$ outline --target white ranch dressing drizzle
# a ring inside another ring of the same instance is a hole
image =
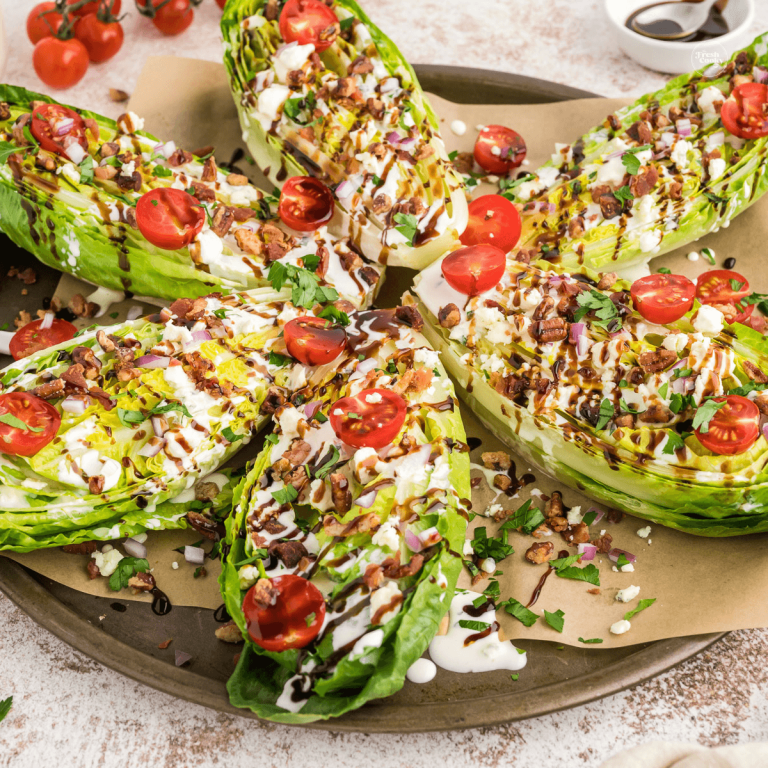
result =
[[[501,641],[498,631],[493,631],[487,636],[465,645],[465,641],[472,636],[478,634],[478,630],[464,628],[459,626],[459,621],[466,620],[492,624],[496,621],[496,612],[493,607],[477,617],[464,612],[464,608],[471,605],[482,594],[471,591],[463,591],[456,594],[452,600],[449,615],[449,628],[447,634],[435,636],[429,646],[429,654],[433,661],[443,669],[459,673],[492,671],[504,669],[514,671],[522,669],[527,664],[527,654],[519,651],[510,641]]]

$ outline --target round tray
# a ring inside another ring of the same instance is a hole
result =
[[[333,721],[316,723],[305,727],[342,731],[409,733],[493,725],[555,712],[613,694],[657,675],[707,648],[724,634],[713,634],[662,641],[617,649],[595,650],[534,641],[524,643],[531,652],[525,673],[511,689],[507,672],[462,675],[441,670],[433,681],[423,686],[407,684],[401,691]],[[211,610],[178,606],[164,618],[153,615],[148,604],[90,596],[46,579],[5,558],[0,558],[0,589],[33,620],[81,652],[115,670],[165,693],[221,711],[254,718],[251,713],[230,706],[225,687],[238,647],[218,642],[213,635],[216,624]],[[424,89],[459,103],[543,103],[595,96],[588,92],[532,78],[484,70],[424,65],[415,67]],[[14,287],[3,296],[0,282],[0,321],[10,321],[23,306],[39,306],[43,297],[52,295],[59,276],[1,237],[0,268],[34,266],[40,278],[21,301]],[[170,637],[194,658],[190,669],[174,667],[171,654],[158,650],[157,644]]]

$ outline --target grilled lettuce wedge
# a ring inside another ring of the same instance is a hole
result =
[[[0,85],[0,227],[13,241],[50,266],[97,285],[155,299],[202,296],[217,291],[225,293],[268,286],[271,264],[310,268],[328,292],[328,299],[333,300],[333,290],[357,307],[369,306],[381,282],[382,266],[367,263],[350,238],[334,238],[325,227],[306,234],[287,230],[276,215],[277,199],[249,184],[244,176],[217,168],[214,158],[198,158],[141,130],[144,121],[129,111],[115,121],[71,106],[87,123],[88,152],[77,143],[68,150],[71,157],[41,149],[27,125],[34,105],[57,102],[50,98],[15,86]],[[192,243],[178,250],[164,250],[149,243],[136,226],[135,204],[143,193],[159,187],[170,187],[192,191],[206,211],[206,224]]]
[[[686,245],[729,224],[732,219],[759,199],[768,188],[766,153],[768,137],[745,141],[724,130],[719,109],[736,84],[768,78],[768,35],[762,35],[723,66],[712,66],[675,78],[660,90],[643,96],[570,144],[558,144],[551,160],[530,176],[521,175],[513,182],[504,179],[502,184],[522,207],[523,232],[515,252],[524,252],[523,258],[558,264],[563,269],[574,272],[586,268],[598,271],[625,270],[642,265],[654,257]]]
[[[370,20],[354,0],[335,0],[329,4],[339,21],[340,31],[328,49],[316,54],[313,45],[285,44],[278,26],[278,3],[261,0],[232,0],[225,9],[221,22],[225,61],[245,140],[256,162],[275,185],[280,185],[288,177],[310,173],[332,185],[343,216],[330,224],[335,235],[348,235],[368,257],[388,264],[420,269],[436,259],[456,240],[467,224],[467,206],[462,182],[447,157],[437,118],[423,93],[413,70],[395,46]]]
[[[462,562],[460,553],[466,530],[466,501],[470,496],[468,450],[453,386],[425,338],[390,310],[371,310],[351,315],[348,354],[333,364],[335,376],[327,387],[310,386],[275,413],[277,428],[235,494],[235,510],[227,522],[227,538],[220,582],[227,609],[245,638],[245,647],[228,687],[231,702],[272,721],[300,724],[337,716],[401,689],[408,668],[426,649],[450,603]],[[258,561],[269,577],[292,572],[315,582],[326,598],[326,618],[318,637],[301,650],[267,652],[250,640],[242,608],[243,598],[259,578]],[[337,437],[328,418],[339,398],[375,387],[401,392],[409,404],[405,424],[389,446],[353,449]]]
[[[747,452],[734,456],[714,455],[694,435],[694,419],[706,417],[710,397],[730,393],[747,395],[768,413],[768,396],[761,393],[768,378],[768,345],[762,335],[740,324],[724,326],[724,316],[714,308],[696,306],[688,315],[670,326],[649,325],[632,308],[626,283],[609,276],[600,284],[584,275],[545,271],[508,259],[505,275],[495,289],[471,299],[453,290],[444,280],[439,262],[417,276],[412,299],[425,319],[424,333],[436,349],[467,405],[509,446],[559,480],[612,507],[678,530],[705,536],[731,536],[768,530],[768,443],[762,433]]]

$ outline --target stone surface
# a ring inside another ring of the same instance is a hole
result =
[[[716,745],[768,740],[768,673],[763,662],[768,650],[768,630],[734,632],[701,656],[650,682],[604,700],[558,714],[508,726],[440,734],[397,736],[342,735],[301,731],[220,714],[170,698],[107,669],[75,651],[40,628],[0,594],[0,699],[13,694],[14,708],[0,727],[0,767],[26,768],[55,764],[88,768],[131,768],[138,765],[159,768],[321,765],[357,768],[380,765],[417,766],[438,757],[448,766],[596,766],[622,748],[657,739]],[[663,85],[665,78],[633,63],[610,45],[610,30],[597,0],[530,2],[526,0],[475,0],[470,5],[457,0],[363,0],[366,9],[414,61],[504,70],[557,81],[609,96],[636,95]],[[164,38],[144,19],[138,18],[129,1],[125,47],[112,62],[92,68],[79,85],[62,95],[62,99],[116,116],[122,109],[108,100],[109,87],[131,91],[146,56],[159,53],[218,60],[217,5],[211,0],[204,0],[189,31],[177,38]],[[3,1],[10,55],[4,81],[45,90],[31,68],[31,47],[24,33],[24,19],[32,3]],[[759,3],[754,33],[768,29],[768,4]]]

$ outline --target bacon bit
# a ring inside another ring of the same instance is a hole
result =
[[[86,568],[90,580],[93,580],[97,578],[101,575],[99,568],[94,559],[90,559],[87,564]]]
[[[366,568],[365,572],[363,576],[363,581],[367,587],[371,590],[377,589],[383,580],[384,576],[384,572],[382,566],[377,564],[369,564]]]
[[[591,588],[587,590],[588,593],[593,595],[597,595],[601,594],[601,592],[600,588]]]
[[[174,638],[170,638],[158,644],[158,649],[164,650],[168,648],[172,642]]]
[[[754,364],[748,360],[743,362],[743,366],[749,379],[758,383],[768,383],[768,376]]]
[[[422,368],[417,370],[410,369],[394,384],[393,391],[402,395],[410,393],[418,393],[423,391],[429,387],[434,377],[432,370]]]
[[[368,513],[359,516],[350,521],[345,523],[338,520],[332,515],[326,515],[323,520],[323,525],[325,533],[330,536],[344,538],[372,530],[380,526],[380,519],[375,513]]]
[[[387,578],[396,580],[409,577],[415,575],[422,567],[424,560],[424,556],[420,554],[414,554],[409,562],[404,565],[400,565],[400,551],[395,556],[385,559],[382,564],[384,574]]]

